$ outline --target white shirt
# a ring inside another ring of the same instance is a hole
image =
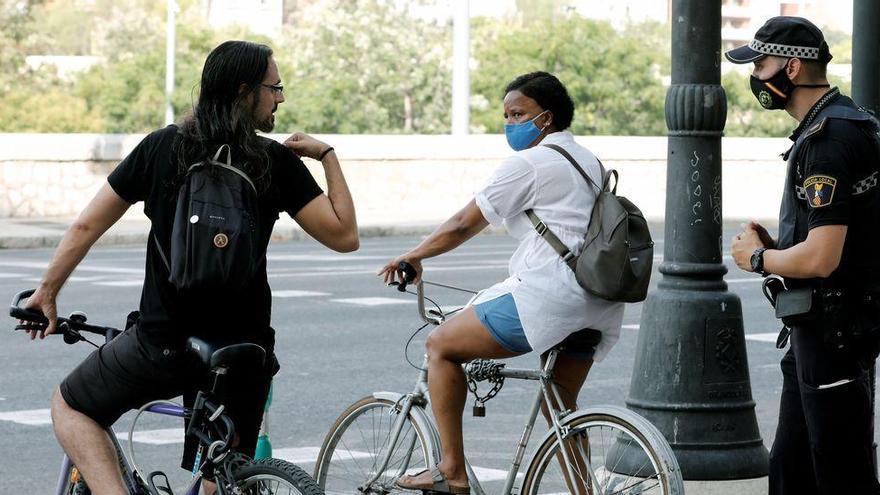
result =
[[[485,218],[493,225],[504,225],[510,234],[520,242],[509,263],[509,278],[485,290],[474,303],[483,302],[507,293],[513,296],[526,337],[533,350],[542,353],[560,342],[573,332],[586,328],[598,329],[603,335],[593,359],[600,362],[618,340],[623,316],[624,304],[603,300],[589,294],[577,283],[573,272],[547,242],[537,234],[524,211],[531,208],[563,243],[575,254],[580,252],[597,193],[561,153],[541,145],[554,143],[565,149],[598,185],[601,174],[598,161],[590,151],[576,143],[569,131],[548,134],[539,145],[518,152],[503,162],[480,190],[475,193],[475,201]]]

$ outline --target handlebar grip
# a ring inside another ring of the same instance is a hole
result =
[[[413,266],[405,261],[401,261],[397,266],[398,271],[402,273],[401,281],[397,288],[401,292],[405,292],[407,284],[411,283],[417,276],[417,272]]]
[[[9,316],[17,319],[44,324],[48,324],[48,319],[41,313],[37,311],[22,308],[21,303],[35,293],[35,289],[30,289],[18,293],[14,297],[11,305],[9,309]]]

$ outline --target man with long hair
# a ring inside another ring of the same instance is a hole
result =
[[[269,356],[265,369],[230,374],[227,382],[230,393],[225,404],[237,427],[239,451],[252,456],[271,377],[279,370],[274,354],[274,332],[270,326],[271,292],[267,281],[265,252],[278,214],[285,211],[308,233],[327,247],[342,252],[357,250],[359,243],[353,201],[332,147],[303,133],[294,134],[282,144],[256,134],[273,130],[275,109],[284,99],[279,73],[270,47],[243,41],[226,41],[214,49],[205,61],[197,106],[182,122],[150,133],[112,172],[107,181],[65,234],[35,294],[28,301],[27,307],[41,311],[50,320],[45,329],[31,332],[31,339],[56,332],[56,298],[62,286],[96,240],[137,201],[144,201],[144,212],[151,222],[139,321],[125,332],[86,358],[61,384],[52,398],[52,417],[57,438],[95,494],[126,494],[112,443],[105,429],[127,411],[151,401],[182,395],[190,403],[203,380],[184,356],[184,343],[191,336],[234,342],[252,342],[265,347]],[[258,192],[257,223],[261,253],[256,276],[247,284],[208,294],[178,290],[169,280],[169,272],[161,257],[170,247],[177,193],[191,165],[211,158],[223,144],[229,146],[234,165],[250,178]],[[325,195],[300,159],[300,155],[322,161],[328,190]],[[187,439],[182,466],[192,468],[195,445]]]

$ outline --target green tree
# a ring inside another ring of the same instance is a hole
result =
[[[380,0],[340,0],[314,3],[303,11],[295,24],[286,29],[275,55],[287,87],[292,89],[285,94],[288,102],[280,107],[276,117],[277,130],[305,129],[311,132],[354,133],[391,133],[406,132],[427,133],[448,132],[451,95],[451,31],[449,25],[418,17],[410,10],[412,5]]]
[[[663,49],[667,45],[658,36],[664,30],[656,26],[637,32],[617,32],[608,23],[595,21],[572,14],[561,18],[511,26],[509,21],[485,20],[474,24],[476,67],[472,74],[472,126],[476,132],[501,132],[503,128],[501,102],[504,88],[516,75],[539,70],[552,72],[566,85],[575,105],[575,116],[571,129],[576,134],[660,135],[665,133],[663,110],[665,91],[661,80],[662,64],[669,57]]]
[[[41,2],[17,0],[0,0],[0,97],[12,89],[14,83],[19,82],[23,76],[28,76],[24,55],[33,42],[34,27],[33,11]]]

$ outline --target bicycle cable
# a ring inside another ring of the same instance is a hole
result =
[[[151,401],[139,408],[132,421],[128,434],[128,443],[127,447],[130,464],[134,475],[144,480],[144,478],[136,462],[133,437],[136,424],[143,413],[153,406],[163,404],[171,405],[182,408],[182,405],[172,401],[166,400],[158,400],[154,401]]]
[[[414,368],[420,371],[427,371],[411,361],[408,355],[408,348],[415,337],[425,328],[431,324],[429,323],[425,323],[411,334],[405,345],[404,353],[407,363]],[[433,300],[424,295],[423,298],[435,306],[436,310],[444,317],[446,316],[439,305]],[[418,293],[406,290],[407,293],[418,296]],[[452,314],[461,310],[459,309],[449,314]]]

